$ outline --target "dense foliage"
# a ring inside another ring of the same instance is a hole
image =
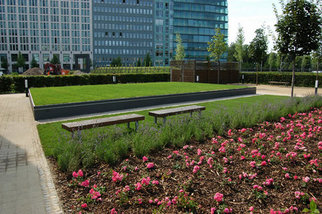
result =
[[[259,72],[258,75],[258,83],[261,84],[269,84],[270,81],[282,82],[286,82],[291,83],[292,76],[292,72]],[[303,72],[299,73],[295,73],[296,77],[295,82],[295,86],[307,87],[311,87],[313,88],[315,86],[316,74],[312,73],[308,73]],[[247,83],[256,83],[256,73],[254,72],[242,72],[241,75],[244,75],[244,82]],[[322,78],[322,74],[319,74],[318,76],[321,82]],[[322,84],[319,84],[319,87],[322,87]]]
[[[43,87],[60,86],[83,85],[109,84],[113,83],[113,76],[116,76],[119,83],[128,83],[151,82],[164,82],[169,81],[170,77],[170,73],[158,73],[156,74],[102,74],[80,75],[68,75],[46,76],[12,76],[14,75],[0,77],[0,93],[19,93],[24,92],[25,88],[24,84],[24,80],[28,78],[28,83],[29,87]]]

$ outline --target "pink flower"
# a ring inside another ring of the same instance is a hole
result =
[[[232,209],[230,208],[225,208],[224,211],[224,213],[231,213],[232,211]]]
[[[101,173],[99,170],[97,173],[98,177]]]
[[[157,185],[160,183],[156,180],[154,180],[153,179],[152,184]]]
[[[249,211],[254,211],[254,207],[252,205],[249,209]]]
[[[171,159],[172,157],[172,155],[170,155],[166,158]]]
[[[84,202],[81,206],[82,208],[86,208],[87,206],[86,202],[85,204]]]
[[[266,161],[262,161],[261,164],[261,166],[266,166],[267,164],[267,162]]]
[[[89,185],[89,180],[86,180],[82,182],[81,185],[81,186],[86,187],[90,186]]]
[[[81,177],[83,177],[83,171],[80,169],[77,174]]]
[[[311,179],[308,177],[303,177],[302,180],[306,183]]]
[[[214,197],[214,200],[218,201],[216,202],[221,202],[223,199],[223,194],[217,192]]]
[[[197,153],[199,157],[202,153],[202,150],[200,149],[199,150],[198,148]]]
[[[285,176],[285,178],[290,178],[290,177],[289,173],[286,173]]]
[[[148,161],[148,158],[145,156],[144,155],[142,159],[144,163],[145,162]]]
[[[142,184],[146,185],[149,185],[150,181],[150,177],[146,177],[148,178],[142,178],[141,184],[144,185]]]
[[[138,182],[135,186],[135,188],[137,191],[141,190],[142,186],[141,183]]]
[[[190,146],[186,145],[182,147],[184,148],[182,149],[186,149]]]
[[[110,214],[117,214],[117,212],[115,208],[113,208],[110,212]]]
[[[140,204],[142,204],[142,199],[140,197],[138,200],[139,205]]]
[[[254,168],[256,167],[256,162],[255,161],[251,161],[250,164],[251,167]]]
[[[194,174],[198,172],[200,168],[199,166],[194,166],[193,171]]]
[[[297,191],[294,192],[296,198],[299,199],[301,194],[301,192]]]
[[[150,169],[154,168],[154,163],[151,162],[147,164],[147,168]]]
[[[78,177],[78,174],[74,171],[72,174],[73,177],[76,178]]]
[[[215,214],[216,208],[212,207],[211,210],[211,214]]]
[[[124,176],[114,171],[112,173],[112,178],[113,182],[122,181],[123,177]]]

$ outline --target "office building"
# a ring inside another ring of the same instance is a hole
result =
[[[154,24],[153,13],[153,0],[93,0],[93,31],[94,53],[94,66],[108,66],[115,58],[120,57],[123,65],[135,65],[140,58],[141,63],[148,52],[153,60],[153,28]]]
[[[228,39],[228,17],[227,0],[174,0],[174,6],[173,21],[174,36],[179,33],[181,36],[183,45],[185,49],[186,59],[194,59],[205,60],[209,54],[207,50],[208,44],[215,32],[214,29],[219,27],[225,35],[226,39]],[[175,37],[174,42],[175,44]]]
[[[16,62],[19,51],[23,55],[26,61],[25,71],[29,66],[33,57],[41,67],[52,59],[54,55],[58,56],[62,65],[66,69],[76,69],[88,66],[89,62],[85,65],[85,60],[81,62],[79,66],[73,66],[78,58],[92,58],[92,26],[91,22],[92,12],[92,0],[0,0],[0,55],[2,58],[6,57],[9,63],[9,71],[17,71]]]

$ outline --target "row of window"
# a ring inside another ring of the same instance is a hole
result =
[[[114,32],[94,32],[94,38],[117,38],[134,39],[153,39],[153,37],[152,33],[132,33]]]
[[[111,15],[113,16],[101,15],[94,15],[93,19],[95,20],[93,21],[112,21],[129,22],[146,23],[153,23],[153,18],[145,17],[121,16],[117,16]]]
[[[144,55],[149,51],[145,49],[113,49],[105,49],[95,48],[94,50],[94,54],[104,54],[121,55]]]
[[[108,23],[110,24],[104,23],[94,23],[94,33],[96,29],[97,30],[105,29],[110,30],[118,30],[135,31],[152,31],[152,25],[138,25],[124,24],[118,23],[120,24],[114,24]]]
[[[127,5],[125,4],[134,5],[139,5],[152,7],[153,5],[153,1],[151,0],[94,0],[94,3],[105,4],[112,4]]]
[[[152,42],[144,41],[128,42],[130,41],[96,41],[95,39],[94,44],[94,46],[103,46],[103,47],[107,46],[112,47],[110,46],[121,47],[134,47],[149,48],[153,46]]]
[[[108,7],[94,7],[93,9],[94,13],[98,12],[107,13],[114,13],[118,15],[125,14],[135,14],[140,15],[138,14],[147,15],[152,15],[152,9],[133,8],[126,8]]]

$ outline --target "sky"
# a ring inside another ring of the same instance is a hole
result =
[[[276,34],[274,25],[277,23],[276,19],[272,4],[274,3],[279,11],[280,5],[278,0],[228,0],[228,5],[229,27],[229,44],[236,41],[236,37],[238,32],[239,24],[243,27],[245,39],[245,43],[249,44],[255,36],[255,30],[259,28],[264,24],[267,26]],[[269,50],[271,50],[273,46],[271,38],[269,36]]]

